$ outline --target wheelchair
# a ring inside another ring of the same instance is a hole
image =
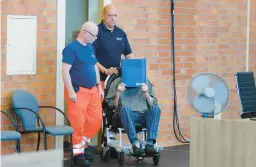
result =
[[[152,157],[153,159],[153,163],[157,166],[160,160],[160,150],[163,150],[163,147],[159,146],[156,141],[154,146],[157,151],[157,153],[153,155],[144,155],[140,157],[137,157],[133,154],[133,150],[131,144],[124,143],[122,140],[122,134],[126,132],[125,131],[122,126],[119,117],[118,112],[114,112],[115,108],[110,108],[112,107],[108,106],[107,102],[104,100],[102,105],[103,107],[103,118],[102,129],[101,146],[100,157],[102,161],[108,162],[112,156],[113,154],[117,154],[117,159],[120,166],[124,166],[124,158],[126,154],[130,159],[131,155],[132,157],[136,157],[139,163],[142,163],[143,159],[147,157]],[[140,137],[139,141],[143,149],[145,149],[147,133],[146,126],[141,124],[136,124],[135,126],[137,134],[140,134],[141,138]],[[121,76],[121,67],[117,70],[119,71],[118,75],[113,74],[113,75],[107,77],[106,81],[105,82],[105,97],[106,97],[109,89],[113,81]],[[116,135],[119,135],[119,140],[116,140]]]

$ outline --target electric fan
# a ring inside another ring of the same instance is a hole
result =
[[[220,118],[221,114],[222,111],[225,110],[229,103],[229,91],[228,87],[222,78],[221,78],[215,74],[211,73],[201,73],[192,78],[190,82],[189,83],[187,90],[187,98],[188,102],[192,107],[194,109],[205,117],[205,116],[217,118]]]

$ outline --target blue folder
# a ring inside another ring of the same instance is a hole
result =
[[[146,83],[147,78],[146,65],[146,59],[144,58],[142,59],[122,59],[122,81],[126,86],[127,87],[139,87],[142,83]]]

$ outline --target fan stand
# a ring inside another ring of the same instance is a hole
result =
[[[220,121],[221,117],[221,105],[215,101],[215,102],[214,106],[215,104],[214,116],[211,115],[210,117],[208,114],[202,114],[203,119],[204,118],[208,118],[219,119]]]
[[[215,106],[214,115],[214,119],[221,119],[221,105],[215,101]]]

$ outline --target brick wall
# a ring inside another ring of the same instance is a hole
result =
[[[48,0],[39,0],[35,1],[27,0],[2,0],[1,3],[1,110],[8,110],[11,106],[11,95],[14,90],[20,89],[24,89],[34,94],[41,105],[55,105],[56,66],[56,0],[46,1]],[[6,76],[6,58],[7,26],[7,15],[33,15],[37,16],[37,56],[37,64],[36,75],[20,75]],[[37,136],[33,134],[22,135],[21,144],[21,151],[36,151]],[[43,118],[47,125],[51,125],[55,124],[55,111],[43,110],[39,110]],[[4,154],[9,153],[14,151],[14,142],[8,142],[1,142],[1,153]],[[1,115],[1,129],[7,130],[11,128],[10,125],[11,123],[5,116]],[[49,148],[53,148],[54,141],[53,137],[49,137],[48,146]],[[41,140],[41,150],[43,147],[43,137]]]
[[[230,104],[227,110],[223,115],[228,118],[237,118],[240,107],[238,101],[237,93],[234,86],[235,82],[234,73],[237,71],[245,71],[246,42],[247,0],[219,0],[215,1],[203,0],[180,0],[175,2],[175,28],[176,60],[178,108],[181,125],[185,133],[189,133],[189,121],[191,117],[197,115],[189,106],[186,101],[185,92],[188,83],[192,77],[201,72],[213,72],[224,78],[230,88],[231,94],[231,99]],[[56,48],[56,0],[47,1],[45,0],[36,1],[22,0],[1,0],[1,7],[1,109],[5,110],[11,107],[11,93],[17,89],[25,89],[34,94],[42,105],[55,105],[55,92]],[[157,88],[156,92],[162,111],[162,116],[160,126],[159,143],[162,145],[170,145],[178,143],[173,134],[172,125],[173,102],[171,53],[171,39],[170,32],[171,28],[170,5],[170,0],[114,0],[111,2],[119,8],[118,21],[119,25],[126,31],[136,57],[147,57],[149,65],[148,75]],[[34,15],[38,16],[37,51],[37,75],[11,76],[5,76],[6,62],[6,19],[8,14],[27,15]],[[251,0],[250,47],[250,70],[255,71],[256,67],[256,19],[255,8],[256,2]],[[36,149],[36,135],[31,134],[22,136],[22,151],[30,151]],[[43,119],[50,125],[55,123],[55,112],[42,110]],[[1,154],[9,153],[14,151],[14,142],[1,142]],[[1,114],[1,129],[10,129],[10,121]],[[48,144],[52,149],[53,145],[53,138],[50,138]]]
[[[230,104],[223,116],[227,118],[237,118],[240,109],[235,83],[234,73],[238,71],[245,71],[246,45],[247,7],[247,0],[219,0],[215,1],[203,0],[179,0],[175,2],[175,30],[177,86],[178,110],[180,117],[180,122],[184,132],[189,133],[189,121],[192,117],[197,115],[187,103],[185,94],[188,83],[193,76],[202,72],[212,72],[217,74],[224,79],[230,89]],[[170,145],[178,143],[173,134],[172,125],[173,102],[172,77],[171,72],[172,68],[171,61],[171,38],[170,33],[171,28],[170,5],[170,0],[112,0],[112,3],[118,7],[118,24],[127,32],[135,57],[147,57],[149,68],[148,70],[149,76],[157,88],[156,93],[162,109],[162,116],[160,126],[159,143],[162,145]],[[251,24],[251,59],[254,59],[250,66],[251,69],[255,70],[255,43],[255,9],[251,7]]]

